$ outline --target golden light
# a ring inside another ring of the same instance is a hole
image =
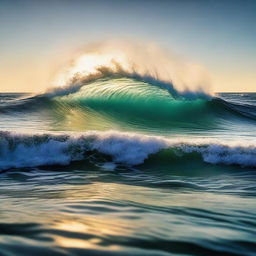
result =
[[[69,80],[70,79],[77,74],[79,74],[83,76],[91,75],[99,73],[99,68],[104,67],[114,71],[115,73],[117,67],[116,62],[120,66],[125,70],[129,69],[128,68],[128,64],[124,54],[122,52],[118,52],[118,51],[115,52],[111,51],[113,52],[104,53],[100,53],[96,52],[84,54],[79,56],[73,63],[71,67],[70,67],[59,76],[55,82],[55,86],[61,87],[66,85],[66,84]]]

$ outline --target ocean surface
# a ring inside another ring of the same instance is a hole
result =
[[[213,96],[201,95],[180,95],[170,91],[162,84],[132,77],[110,77],[93,80],[73,90],[37,95],[10,93],[0,94],[0,256],[57,255],[210,255],[256,255],[256,93],[224,93]]]

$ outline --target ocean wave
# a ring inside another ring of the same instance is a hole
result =
[[[228,122],[232,123],[244,119],[255,120],[255,116],[251,114],[255,106],[251,106],[250,112],[242,105],[230,103],[220,98],[204,98],[188,99],[171,93],[167,90],[161,87],[155,86],[147,82],[125,77],[119,78],[109,78],[105,79],[101,79],[88,84],[80,88],[78,92],[63,96],[54,97],[53,102],[56,103],[55,107],[60,106],[61,114],[65,115],[65,111],[70,111],[70,108],[82,111],[90,116],[91,114],[89,110],[105,118],[105,123],[125,124],[129,127],[141,129],[174,129],[191,128],[208,130],[226,126]]]
[[[47,165],[68,165],[73,161],[86,160],[92,152],[97,152],[111,157],[113,162],[130,166],[141,165],[151,155],[157,154],[159,152],[166,149],[171,150],[176,157],[181,157],[185,154],[198,153],[204,162],[212,164],[218,164],[233,165],[256,167],[256,143],[252,142],[248,146],[248,143],[236,142],[222,143],[218,141],[202,139],[193,141],[176,139],[169,139],[157,136],[150,136],[133,133],[125,133],[114,131],[102,132],[94,131],[77,134],[33,134],[33,135],[4,132],[0,132],[0,169],[5,170],[5,169],[25,167],[33,167]]]
[[[149,81],[148,82],[133,78],[123,77],[114,77],[110,76],[103,79],[98,79],[79,87],[78,91],[72,91],[64,92],[61,88],[61,94],[51,94],[23,97],[0,106],[1,113],[44,111],[47,115],[51,113],[61,118],[71,115],[70,111],[82,113],[89,118],[95,120],[99,117],[109,127],[117,127],[124,124],[131,128],[146,129],[159,129],[163,128],[170,129],[190,128],[201,129],[214,129],[227,126],[227,120],[231,123],[244,119],[252,121],[256,120],[255,111],[256,106],[250,105],[250,106],[232,102],[229,102],[217,97],[210,98],[204,95],[198,98],[177,96],[177,92],[171,92],[165,88],[164,84],[159,81],[157,82],[162,85],[156,86]]]

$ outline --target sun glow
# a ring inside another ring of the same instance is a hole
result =
[[[114,57],[110,55],[90,54],[85,54],[87,55],[83,55],[77,59],[75,65],[71,71],[73,73],[81,73],[88,74],[92,73],[97,72],[97,68],[98,68],[102,66],[113,66]]]
[[[126,62],[125,56],[120,52],[101,53],[97,52],[93,52],[93,53],[84,54],[78,57],[68,69],[57,78],[57,82],[55,82],[58,87],[65,86],[69,79],[70,78],[74,77],[76,75],[87,76],[92,75],[96,75],[100,73],[99,69],[104,67],[110,69],[114,71],[117,71],[117,66],[121,66],[123,70],[124,69],[128,68]]]

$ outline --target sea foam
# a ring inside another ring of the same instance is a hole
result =
[[[33,134],[33,135],[4,132],[0,132],[0,169],[5,170],[5,169],[25,167],[33,167],[45,165],[68,165],[73,161],[84,160],[92,150],[110,156],[114,163],[119,163],[131,166],[142,164],[151,155],[155,154],[164,149],[173,149],[184,154],[199,153],[204,161],[211,164],[224,164],[229,165],[234,164],[244,166],[256,167],[256,142],[251,142],[249,146],[248,142],[220,142],[215,140],[201,139],[191,141],[178,139],[169,139],[158,136],[150,136],[133,133],[126,133],[115,131],[100,132],[100,130],[76,134]],[[182,157],[178,153],[176,157]]]

